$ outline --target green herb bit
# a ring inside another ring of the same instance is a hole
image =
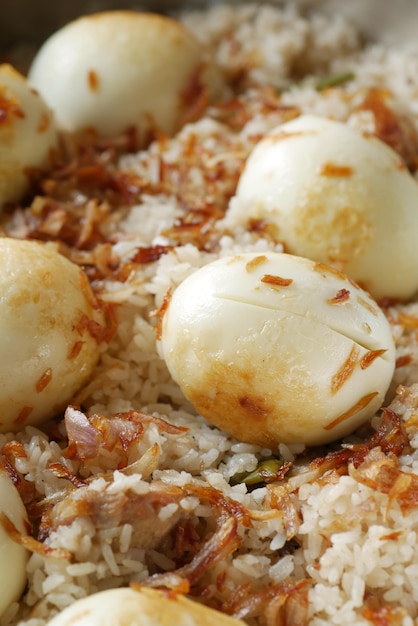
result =
[[[344,84],[354,79],[355,75],[352,71],[347,71],[347,72],[325,76],[318,80],[315,86],[316,90],[320,91],[324,89],[329,88],[336,87]]]
[[[286,463],[279,459],[269,459],[260,462],[255,470],[238,474],[232,477],[230,481],[232,485],[244,483],[248,486],[252,486],[261,483],[271,483],[282,479],[290,467],[291,463]]]

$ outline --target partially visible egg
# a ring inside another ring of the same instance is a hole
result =
[[[0,432],[19,430],[28,424],[38,424],[50,418],[62,410],[78,390],[89,380],[100,353],[100,346],[105,334],[105,323],[103,309],[93,293],[83,270],[60,254],[53,247],[32,241],[0,238]]]
[[[7,528],[11,525],[20,533],[26,536],[28,522],[25,508],[18,492],[6,472],[0,466],[0,590],[0,618],[11,603],[19,599],[24,589],[26,582],[26,565],[28,558],[28,551],[13,539]]]
[[[64,610],[49,622],[48,626],[170,626],[176,625],[183,626],[244,626],[244,622],[238,620],[200,604],[172,591],[166,592],[150,588],[143,587],[137,590],[130,588],[112,589],[96,593],[86,598],[79,600]]]
[[[214,261],[196,271],[180,284],[162,307],[159,328],[159,348],[173,378],[180,386],[185,396],[208,421],[241,440],[273,448],[280,443],[302,443],[309,446],[326,443],[349,434],[375,413],[382,403],[391,380],[395,364],[395,349],[390,327],[382,311],[368,295],[344,275],[326,265],[283,253],[270,252],[263,254],[247,253]]]
[[[218,97],[223,87],[223,81],[218,70],[204,58],[203,48],[191,33],[176,20],[156,14],[131,11],[109,11],[82,17],[61,28],[44,43],[34,60],[29,72],[29,80],[37,88],[54,111],[60,128],[67,131],[81,131],[87,128],[94,129],[101,137],[110,137],[135,126],[139,137],[145,136],[148,131],[157,129],[171,134],[179,128],[183,118],[201,99]]]
[[[248,159],[237,188],[236,197],[230,208],[230,216],[242,220],[265,220],[275,225],[277,238],[284,243],[287,252],[331,264],[342,270],[364,287],[377,299],[384,297],[409,299],[418,289],[418,184],[395,152],[376,137],[360,133],[346,124],[310,115],[305,115],[278,127],[258,143]]]
[[[51,112],[41,97],[29,84],[25,78],[11,66],[3,63],[0,67],[0,209],[5,203],[18,201],[28,189],[30,170],[48,167],[52,151],[57,147],[57,132],[53,116]]]

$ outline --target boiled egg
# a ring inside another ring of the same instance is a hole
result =
[[[3,63],[0,67],[0,209],[5,203],[18,201],[28,189],[30,170],[48,167],[52,151],[57,147],[57,132],[52,114],[40,95],[32,88],[24,77],[11,66]]]
[[[0,432],[15,431],[29,424],[38,424],[48,419],[64,408],[73,395],[87,382],[98,359],[104,331],[104,315],[99,303],[91,290],[84,271],[57,252],[54,247],[31,241],[0,238],[0,355]]]
[[[309,115],[305,115],[279,126],[258,143],[248,159],[239,181],[235,199],[231,204],[231,217],[242,221],[253,219],[266,221],[275,225],[277,238],[284,243],[287,252],[331,264],[349,275],[376,298],[409,299],[418,289],[418,184],[395,152],[376,137],[361,133],[344,123]]]
[[[119,626],[171,626],[175,624],[187,626],[244,626],[244,622],[209,608],[172,591],[165,592],[150,588],[142,587],[137,590],[132,588],[122,588],[108,590],[96,593],[86,598],[79,600],[64,610],[49,622],[48,626],[102,626],[106,625]]]
[[[47,40],[37,54],[29,71],[29,80],[54,111],[60,128],[72,132],[92,128],[102,137],[112,137],[132,127],[136,129],[139,137],[144,137],[150,131],[160,130],[170,134],[177,130],[191,109],[201,99],[218,97],[222,90],[223,82],[219,71],[204,58],[203,48],[191,33],[176,20],[156,14],[131,11],[109,11],[81,17],[60,29]]]
[[[12,539],[11,535],[8,531],[9,524],[23,535],[27,535],[27,526],[28,522],[25,508],[18,492],[6,472],[0,466],[0,586],[1,590],[0,597],[0,618],[11,603],[19,599],[24,589],[26,582],[26,565],[28,558],[28,551],[22,546]]]
[[[375,301],[351,280],[330,266],[284,253],[268,252],[264,254],[249,253],[218,259],[197,270],[183,281],[166,300],[162,308],[159,326],[159,349],[173,378],[180,386],[185,396],[207,420],[240,440],[275,449],[279,443],[302,443],[309,446],[326,443],[351,433],[380,407],[391,380],[395,363],[395,351],[389,323]]]

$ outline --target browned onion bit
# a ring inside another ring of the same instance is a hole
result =
[[[388,103],[391,94],[385,89],[375,87],[368,90],[363,101],[359,107],[359,110],[366,110],[371,112],[373,116],[375,125],[374,134],[398,153],[410,171],[415,172],[418,166],[418,135],[414,125],[413,121],[405,116],[394,111]]]
[[[409,447],[409,441],[402,420],[395,412],[388,408],[383,409],[381,421],[379,428],[368,440],[363,443],[355,444],[330,452],[324,457],[319,457],[312,461],[310,468],[314,469],[319,468],[322,473],[336,469],[343,470],[343,473],[347,473],[349,464],[356,468],[365,460],[370,451],[377,447],[381,449],[384,454],[399,456]]]

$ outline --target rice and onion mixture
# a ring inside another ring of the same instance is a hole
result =
[[[60,251],[85,268],[94,290],[108,305],[116,321],[113,339],[103,352],[93,378],[60,417],[40,428],[28,427],[20,433],[0,435],[0,454],[25,503],[33,529],[27,588],[21,601],[11,606],[0,621],[1,626],[41,626],[64,607],[96,591],[137,583],[174,588],[252,625],[418,625],[418,303],[380,302],[391,325],[397,348],[397,365],[386,408],[349,439],[321,449],[305,450],[303,445],[267,450],[235,440],[197,416],[171,378],[156,349],[156,314],[166,294],[196,269],[219,257],[246,251],[284,250],[269,223],[234,224],[235,212],[225,215],[247,156],[258,141],[274,127],[305,112],[331,117],[377,135],[398,151],[414,174],[418,164],[418,47],[410,44],[391,49],[368,42],[340,16],[305,15],[294,7],[251,4],[239,7],[219,6],[179,17],[203,42],[227,76],[229,92],[223,102],[208,107],[202,101],[175,137],[158,137],[139,152],[128,135],[100,145],[91,138],[65,140],[62,158],[46,177],[34,181],[34,200],[5,214],[3,230],[9,236],[58,242]],[[256,469],[270,459],[281,459],[267,482]]]

